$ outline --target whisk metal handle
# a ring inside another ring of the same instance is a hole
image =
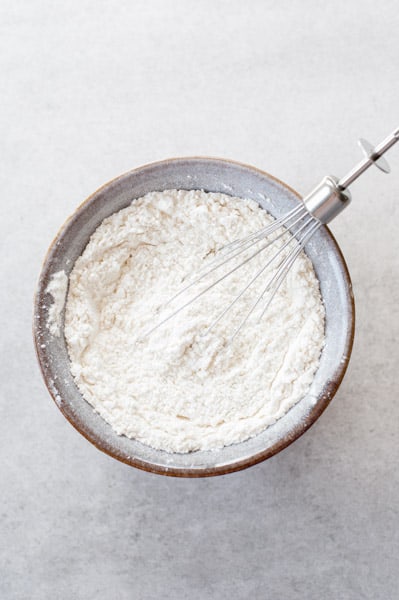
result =
[[[385,159],[381,160],[381,158],[399,139],[399,127],[374,148],[372,146],[368,141],[360,138],[359,143],[365,155],[364,159],[343,177],[339,181],[338,185],[340,190],[345,190],[350,185],[365,171],[373,164],[388,174],[391,171],[388,164]]]
[[[315,189],[305,197],[303,201],[307,210],[311,214],[323,224],[327,224],[339,214],[351,202],[351,195],[347,189],[356,179],[372,165],[376,165],[382,171],[389,173],[390,169],[388,164],[382,156],[399,140],[399,126],[378,145],[374,148],[370,143],[363,139],[358,141],[366,157],[341,179],[331,176],[325,177]]]

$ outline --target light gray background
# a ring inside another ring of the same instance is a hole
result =
[[[347,258],[357,300],[356,340],[349,371],[333,403],[307,434],[275,458],[244,472],[207,480],[176,480],[136,471],[98,452],[69,425],[48,396],[36,364],[31,337],[32,297],[44,253],[60,225],[82,200],[104,182],[133,167],[170,156],[209,155],[231,158],[261,167],[302,192],[309,191],[325,173],[342,174],[360,157],[355,140],[361,135],[377,142],[399,123],[399,13],[396,1],[263,1],[159,0],[106,2],[90,0],[59,3],[48,0],[2,1],[0,46],[1,76],[1,243],[0,479],[1,483],[0,600],[23,599],[269,599],[344,600],[396,598],[398,586],[399,412],[398,404],[399,266],[399,147],[390,151],[391,176],[371,171],[353,186],[354,204],[331,226]]]

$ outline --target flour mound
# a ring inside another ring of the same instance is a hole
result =
[[[275,248],[268,248],[147,337],[142,334],[187,298],[178,298],[165,312],[158,309],[181,288],[183,277],[199,271],[221,246],[268,225],[274,219],[253,201],[200,191],[171,190],[148,194],[103,221],[76,262],[70,276],[65,316],[65,334],[74,378],[83,396],[116,432],[169,452],[186,452],[218,448],[253,437],[281,417],[306,394],[318,365],[324,341],[324,309],[312,264],[304,253],[300,255],[261,321],[255,312],[231,344],[230,337],[263,289],[274,269],[267,270],[206,337],[202,336],[205,330],[266,262]],[[275,241],[281,247],[285,238]]]

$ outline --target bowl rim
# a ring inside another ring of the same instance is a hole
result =
[[[344,355],[334,379],[328,381],[323,394],[309,411],[305,419],[295,424],[286,435],[264,450],[240,460],[227,464],[201,468],[169,467],[145,461],[133,456],[126,456],[120,453],[108,442],[95,434],[68,408],[69,404],[57,400],[54,388],[50,384],[50,369],[40,342],[40,324],[43,320],[43,306],[41,300],[41,294],[45,288],[44,280],[51,257],[58,240],[80,213],[100,192],[130,176],[145,169],[181,162],[207,161],[238,166],[268,178],[287,190],[302,202],[302,197],[296,190],[276,177],[261,169],[235,160],[208,156],[184,156],[169,158],[145,164],[123,173],[103,184],[78,205],[71,215],[66,219],[51,242],[43,260],[34,296],[33,333],[35,351],[44,382],[50,395],[61,412],[74,428],[98,449],[121,462],[145,471],[168,476],[193,478],[223,475],[241,470],[260,463],[283,450],[306,432],[322,414],[337,392],[347,370],[353,346],[355,329],[355,304],[350,274],[342,252],[334,236],[328,226],[323,226],[334,248],[341,267],[345,286],[348,291],[349,326],[347,330]]]

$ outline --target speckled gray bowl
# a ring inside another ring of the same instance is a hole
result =
[[[148,447],[141,443],[116,434],[82,397],[70,373],[69,361],[64,337],[53,337],[46,326],[51,297],[45,292],[50,276],[61,269],[69,274],[77,258],[83,251],[92,233],[104,218],[130,204],[132,200],[152,191],[161,191],[167,189],[200,189],[254,199],[276,217],[285,213],[300,201],[300,196],[284,184],[268,174],[251,167],[230,161],[210,158],[184,158],[167,160],[141,167],[119,177],[99,189],[82,204],[60,230],[45,259],[36,294],[34,314],[34,337],[38,359],[48,389],[59,408],[74,427],[98,448],[117,459],[136,467],[165,475],[196,477],[217,475],[239,470],[269,458],[297,439],[322,413],[338,389],[348,364],[352,346],[354,330],[354,304],[349,275],[339,247],[326,227],[321,228],[306,246],[306,252],[312,261],[319,280],[326,311],[326,344],[321,357],[320,365],[308,394],[274,425],[252,439],[214,451],[200,451],[187,454],[171,454]]]

